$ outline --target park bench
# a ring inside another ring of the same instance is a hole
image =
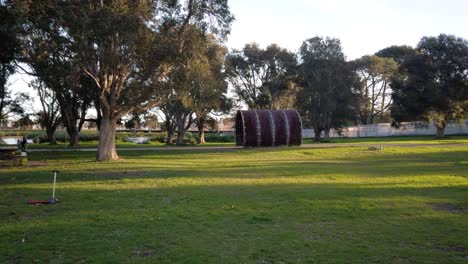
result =
[[[15,152],[16,152],[18,148],[17,146],[13,146],[10,145],[6,146],[0,146],[0,159],[11,159],[15,156]]]

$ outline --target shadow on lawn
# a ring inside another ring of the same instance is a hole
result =
[[[463,235],[467,227],[466,214],[434,211],[427,203],[440,202],[466,205],[466,186],[434,187],[393,187],[395,183],[381,184],[289,184],[176,186],[168,188],[147,188],[131,189],[131,182],[121,182],[122,187],[115,190],[76,188],[59,189],[57,195],[63,202],[55,206],[33,206],[25,204],[26,196],[48,197],[51,193],[47,189],[22,188],[20,184],[13,189],[4,190],[0,204],[0,221],[3,233],[0,242],[5,251],[4,256],[11,261],[15,258],[28,262],[33,257],[44,261],[57,258],[57,251],[67,257],[67,261],[78,262],[85,256],[116,262],[131,258],[136,250],[153,252],[149,258],[158,262],[222,262],[228,260],[246,262],[261,262],[267,258],[272,262],[286,262],[298,254],[303,257],[315,257],[324,262],[331,259],[341,263],[350,259],[363,263],[371,257],[382,262],[392,262],[396,254],[409,262],[421,262],[419,257],[429,254],[429,260],[443,260],[449,263],[465,256],[466,240]],[[444,252],[434,248],[432,243],[441,248],[457,247],[463,250],[455,252]],[[33,248],[37,250],[34,256],[29,253]],[[26,237],[26,244],[20,241]],[[340,248],[339,255],[335,248]]]

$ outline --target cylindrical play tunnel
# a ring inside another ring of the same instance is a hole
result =
[[[298,146],[302,144],[302,121],[299,113],[295,110],[239,110],[236,115],[236,146],[255,147],[262,147],[286,145],[296,145]]]

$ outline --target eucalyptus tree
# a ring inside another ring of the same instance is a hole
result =
[[[64,26],[63,7],[56,1],[24,1],[18,0],[15,7],[21,19],[22,34],[21,37],[22,50],[20,60],[28,65],[31,70],[24,70],[39,79],[47,88],[52,90],[60,107],[61,120],[65,127],[70,138],[69,145],[75,147],[79,145],[78,138],[78,134],[84,124],[86,115],[93,98],[90,93],[93,83],[89,82],[89,78],[81,68],[77,52],[68,32]]]
[[[468,40],[451,35],[442,34],[436,37],[423,37],[417,46],[417,54],[409,58],[402,64],[400,74],[395,76],[392,81],[393,96],[393,102],[391,110],[392,116],[396,125],[403,121],[412,121],[423,118],[434,123],[437,128],[437,137],[444,137],[444,131],[448,122],[462,119],[468,115]]]
[[[227,49],[219,43],[211,36],[207,36],[200,54],[197,59],[193,62],[192,69],[189,79],[193,81],[190,90],[190,104],[196,117],[194,121],[199,132],[198,143],[201,144],[205,143],[205,137],[204,130],[206,121],[209,119],[209,114],[213,112],[219,112],[223,113],[230,111],[232,107],[232,100],[227,97],[228,86],[224,69],[225,56],[227,53]]]
[[[227,56],[226,63],[226,71],[238,97],[242,101],[251,109],[275,109],[283,107],[283,97],[289,96],[290,99],[295,97],[297,74],[297,61],[294,53],[288,51],[275,44],[270,45],[265,49],[260,48],[255,42],[251,44],[246,44],[242,50],[234,50]]]
[[[71,14],[72,20],[76,22],[70,33],[80,44],[80,53],[83,60],[84,69],[89,76],[93,78],[100,93],[100,98],[102,117],[100,128],[100,139],[97,156],[97,160],[119,159],[115,149],[115,132],[117,120],[127,113],[133,111],[142,111],[152,108],[160,103],[157,92],[154,86],[145,84],[145,79],[138,83],[143,85],[131,85],[139,79],[132,79],[138,61],[152,59],[144,56],[147,50],[154,50],[160,32],[168,32],[167,28],[172,28],[177,34],[177,43],[176,47],[181,54],[189,43],[187,36],[188,29],[192,26],[224,36],[228,33],[233,18],[229,11],[227,0],[189,0],[187,1],[148,1],[126,2],[120,1],[96,2],[92,1],[70,2],[73,7]],[[166,63],[155,62],[155,73],[163,79],[172,66],[177,67],[177,60]]]
[[[140,65],[150,65],[145,61],[151,61],[153,78],[162,82],[178,61],[166,59],[165,53],[167,46],[161,47],[161,35],[167,32],[175,32],[177,42],[172,48],[180,52],[184,49],[188,42],[186,37],[187,29],[194,26],[205,32],[211,32],[221,37],[225,37],[229,32],[233,19],[226,0],[193,0],[181,1],[173,0],[151,1],[123,1],[119,0],[103,1],[80,0],[56,1],[20,1],[22,6],[30,6],[36,3],[44,10],[52,11],[59,29],[64,32],[63,36],[73,48],[73,53],[79,61],[80,69],[86,73],[93,81],[97,93],[91,92],[92,88],[88,89],[89,94],[97,94],[98,98],[101,116],[100,127],[100,137],[96,160],[114,160],[119,159],[115,147],[116,122],[127,113],[143,111],[154,107],[160,103],[158,94],[159,82],[149,82],[141,71],[149,73],[150,69],[142,69]]]

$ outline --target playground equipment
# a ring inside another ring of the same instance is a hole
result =
[[[236,115],[236,146],[253,147],[264,147],[286,145],[290,146],[294,145],[298,146],[302,144],[302,120],[297,110],[239,110]]]

